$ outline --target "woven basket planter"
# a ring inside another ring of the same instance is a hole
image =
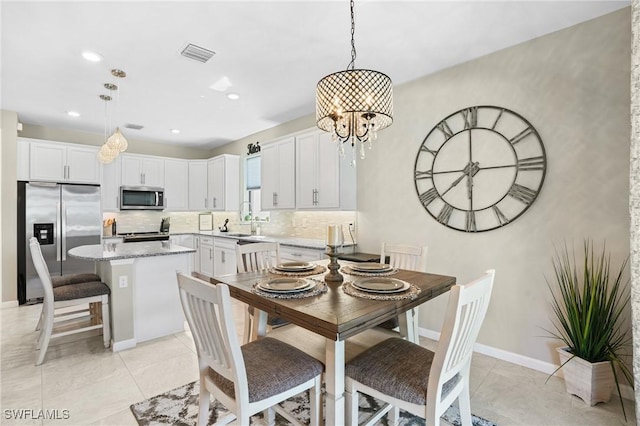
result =
[[[609,402],[615,383],[613,373],[611,369],[611,364],[607,361],[595,363],[591,363],[580,358],[574,357],[562,367],[567,392],[577,396],[587,403],[592,406],[600,402]],[[557,348],[560,358],[561,365],[571,358],[571,353],[565,348]]]

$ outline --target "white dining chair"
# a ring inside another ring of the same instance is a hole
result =
[[[463,426],[471,426],[471,414],[469,384],[470,368],[474,345],[489,305],[495,274],[495,270],[487,270],[483,276],[465,285],[455,285],[451,289],[443,327],[435,353],[407,340],[395,337],[386,340],[370,348],[347,363],[345,367],[347,425],[358,425],[358,393],[365,393],[386,403],[376,415],[372,416],[366,424],[373,425],[387,412],[391,411],[390,424],[397,425],[400,409],[425,419],[428,426],[440,425],[440,416],[457,400]]]
[[[422,272],[426,272],[428,247],[426,246],[416,246],[400,244],[393,244],[382,242],[381,247],[380,263],[384,263],[387,256],[389,257],[389,265],[395,268]],[[380,325],[386,328],[393,328],[398,327],[402,332],[407,334],[402,336],[415,343],[419,343],[418,306],[407,311],[402,315]]]
[[[36,365],[40,365],[44,360],[50,341],[54,338],[97,329],[102,329],[104,348],[110,348],[109,287],[101,281],[77,282],[70,279],[65,286],[65,279],[60,279],[54,288],[48,268],[45,262],[37,238],[30,238],[30,250],[35,268],[43,285],[44,295],[42,313],[36,329],[40,331],[37,342],[37,349]],[[101,310],[95,308],[99,303],[101,306]]]
[[[310,396],[310,425],[319,425],[321,420],[321,377],[324,367],[322,363],[289,344],[267,337],[240,346],[234,323],[229,286],[221,283],[213,285],[197,278],[177,272],[182,306],[196,345],[199,366],[200,388],[198,425],[208,424],[211,395],[231,411],[238,425],[249,425],[252,414],[264,411],[269,425],[275,425],[275,411],[294,424],[302,424],[277,404],[308,389]],[[225,424],[233,418],[219,419],[219,424]]]
[[[260,271],[268,269],[277,265],[280,263],[280,245],[276,242],[261,242],[248,244],[236,245],[237,269],[239,273]],[[254,307],[248,306],[245,312],[243,343],[247,343],[258,338],[259,334],[258,325],[254,313]],[[289,323],[278,317],[267,316],[267,331]]]

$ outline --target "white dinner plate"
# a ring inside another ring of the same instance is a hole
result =
[[[275,269],[286,272],[300,272],[309,271],[315,268],[316,265],[308,262],[295,261],[293,262],[289,262],[281,263],[275,266]]]
[[[359,280],[353,282],[352,285],[356,288],[363,291],[375,293],[393,293],[404,292],[410,288],[410,284],[406,282],[393,278],[387,278],[383,277],[377,278],[373,277]]]
[[[274,278],[257,283],[257,287],[261,290],[268,292],[279,293],[284,293],[301,291],[310,289],[311,287],[315,285],[315,282],[305,279],[284,277],[282,278]]]
[[[362,262],[364,263],[356,263],[349,265],[353,270],[361,272],[388,272],[394,269],[390,265],[386,264],[374,263]]]

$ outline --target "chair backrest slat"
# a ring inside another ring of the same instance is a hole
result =
[[[180,273],[177,274],[181,300],[186,319],[192,332],[201,366],[205,363],[219,374],[235,383],[236,398],[248,398],[248,394],[240,396],[239,392],[247,393],[247,382],[245,366],[234,324],[229,290],[227,285],[223,284],[213,285],[194,277]]]
[[[236,245],[237,266],[238,272],[253,272],[268,269],[280,263],[280,256],[279,243],[273,242],[264,242],[260,243],[256,243],[240,245]]]
[[[52,318],[54,309],[53,306],[54,302],[53,287],[49,270],[43,257],[39,242],[34,236],[29,241],[31,256],[37,273],[43,285],[44,296],[43,305],[43,312],[45,316],[50,315]]]
[[[465,285],[455,285],[451,289],[443,327],[431,370],[428,393],[438,397],[441,395],[442,385],[459,373],[466,373],[469,367],[475,343],[488,308],[495,275],[495,270],[489,270],[481,277]]]
[[[428,246],[415,246],[399,244],[389,244],[383,242],[381,246],[381,262],[384,262],[386,256],[389,256],[389,264],[393,267],[401,269],[412,270],[426,272],[426,259],[428,250]]]

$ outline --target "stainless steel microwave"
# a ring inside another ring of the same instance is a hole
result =
[[[120,210],[164,210],[165,206],[164,189],[159,187],[148,187],[126,186],[120,186]]]

